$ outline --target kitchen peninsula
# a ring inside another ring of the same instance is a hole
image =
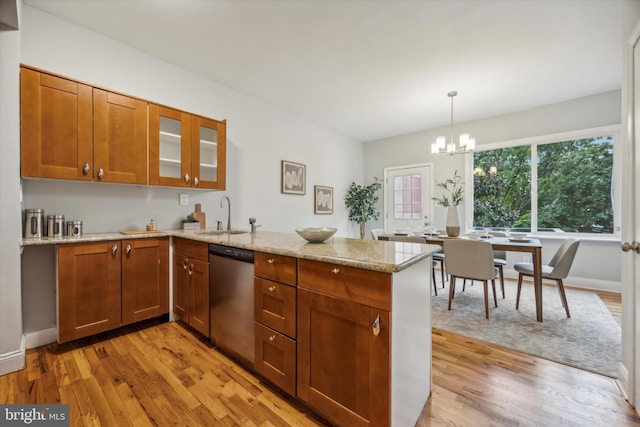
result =
[[[117,233],[87,235],[77,238],[23,240],[22,246],[45,244],[61,245],[115,240],[141,239],[171,236],[171,248],[181,241],[189,241],[201,246],[211,243],[251,250],[256,253],[256,298],[259,283],[268,283],[264,288],[277,290],[280,280],[261,273],[271,268],[277,274],[278,256],[293,261],[293,282],[295,321],[293,332],[281,333],[270,325],[259,324],[256,316],[256,331],[268,331],[261,341],[256,333],[256,372],[304,403],[330,421],[339,425],[359,425],[402,426],[415,424],[431,392],[430,255],[439,250],[439,246],[400,242],[387,242],[333,237],[324,243],[308,243],[295,234],[261,231],[254,235],[247,233],[230,234],[213,231],[186,232],[181,229],[159,233],[124,235]],[[268,372],[277,372],[287,379],[292,388],[286,389]],[[265,372],[259,368],[260,361],[271,357],[282,362],[282,366],[272,362],[264,364],[272,371]],[[179,268],[174,259],[171,263],[175,272]],[[284,340],[289,347],[277,347]]]

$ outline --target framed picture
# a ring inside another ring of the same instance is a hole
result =
[[[333,214],[333,187],[321,186],[316,185],[314,188],[314,214]]]
[[[306,192],[306,165],[283,160],[281,162],[281,192],[287,194],[291,194],[304,195]]]

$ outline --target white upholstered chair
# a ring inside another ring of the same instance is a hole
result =
[[[507,265],[507,255],[506,251],[494,250],[494,266],[498,269],[498,273],[500,278],[500,285],[503,299],[505,298],[504,275],[503,271],[503,267]],[[497,231],[491,231],[491,235],[495,237],[506,237],[506,233]]]
[[[371,234],[372,240],[378,240],[378,236],[379,236],[385,233],[384,230],[385,229],[381,229],[377,228],[379,229],[373,229],[371,230]]]
[[[450,287],[448,309],[450,310],[455,291],[456,278],[475,280],[483,282],[484,292],[485,317],[489,319],[488,294],[488,281],[492,282],[493,297],[495,307],[497,307],[497,302],[495,285],[495,281],[498,272],[494,265],[493,250],[490,242],[464,239],[446,239],[443,244],[446,261],[447,272],[450,276]]]
[[[556,252],[551,260],[548,264],[542,266],[542,275],[543,279],[551,279],[556,281],[562,303],[568,317],[570,317],[570,313],[565,293],[563,281],[568,275],[577,251],[580,242],[579,239],[571,238],[565,240]],[[521,291],[523,276],[528,276],[533,277],[533,264],[529,263],[516,263],[513,268],[519,273],[518,282],[516,304],[518,310]]]

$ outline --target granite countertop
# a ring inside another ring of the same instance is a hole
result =
[[[45,238],[35,239],[21,239],[21,246],[54,245],[140,238],[170,236],[264,252],[338,264],[348,266],[389,273],[400,271],[440,250],[439,245],[434,245],[388,241],[380,241],[333,237],[322,243],[310,243],[293,233],[260,231],[254,235],[248,233],[236,234],[205,234],[216,231],[214,229],[192,231],[172,230],[134,234],[109,233],[87,234],[80,237]]]

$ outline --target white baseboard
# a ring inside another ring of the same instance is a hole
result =
[[[47,329],[31,332],[25,334],[26,348],[29,349],[35,348],[52,343],[56,342],[58,334],[56,325],[55,325]]]
[[[14,351],[2,354],[0,354],[0,375],[4,375],[13,372],[23,369],[25,365],[25,337],[23,336],[21,341],[20,348]]]

